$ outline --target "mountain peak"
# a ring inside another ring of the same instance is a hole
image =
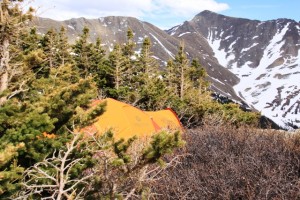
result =
[[[229,19],[236,20],[249,20],[247,19],[232,17],[220,14],[212,11],[206,10],[205,10],[201,12],[194,17],[194,19],[197,19],[202,18],[206,20],[211,21],[212,19],[217,20]]]
[[[197,16],[202,16],[215,15],[220,15],[217,13],[209,10],[205,10],[196,15]]]
[[[225,19],[240,20],[255,21],[259,21],[257,20],[252,20],[245,18],[233,17],[225,15],[220,14],[212,11],[206,10],[205,10],[201,12],[195,16],[195,18],[199,18],[199,17],[201,18],[202,17],[210,21],[211,21],[212,17],[214,19]]]

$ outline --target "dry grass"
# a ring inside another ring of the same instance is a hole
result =
[[[161,179],[151,186],[154,193],[158,194],[157,199],[251,199],[300,199],[300,133],[294,133],[294,134],[271,130],[261,130],[246,128],[237,129],[225,125],[215,126],[208,125],[200,129],[190,130],[185,136],[187,143],[185,149],[181,149],[177,154],[188,154],[182,159],[181,164],[169,169],[165,171]]]

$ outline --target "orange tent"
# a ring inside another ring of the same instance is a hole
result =
[[[153,112],[149,112],[143,111],[137,108],[125,103],[109,98],[99,101],[101,102],[106,102],[106,110],[103,114],[99,116],[95,123],[88,129],[96,131],[101,134],[109,130],[112,130],[116,138],[123,138],[127,139],[135,135],[139,137],[145,136],[149,136],[155,133],[165,129],[177,130],[181,131],[182,129],[180,122],[177,117],[175,113],[170,109]],[[94,102],[95,104],[100,102]],[[85,132],[87,129],[85,127]]]

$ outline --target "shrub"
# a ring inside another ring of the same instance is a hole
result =
[[[190,130],[186,133],[185,138],[187,143],[186,148],[176,153],[181,154],[186,153],[187,155],[181,160],[181,164],[169,169],[165,171],[162,179],[152,185],[154,191],[159,194],[161,199],[299,199],[300,193],[300,167],[299,163],[300,159],[300,133],[291,134],[286,132],[270,130],[262,130],[247,128],[241,128],[237,129],[230,126],[223,125],[217,126],[215,123],[214,126],[205,126],[201,129]]]

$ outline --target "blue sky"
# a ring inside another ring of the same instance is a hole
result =
[[[141,20],[149,22],[163,29],[168,29],[185,21],[192,19],[195,15],[204,10],[210,10],[222,14],[234,17],[238,17],[261,20],[268,20],[280,18],[289,18],[300,22],[300,0],[35,0],[33,3],[33,7],[37,8],[37,15],[58,20],[62,20],[80,17],[93,18],[97,18],[105,16],[130,16],[135,17]]]
[[[237,17],[241,17],[245,18],[263,20],[263,21],[268,20],[280,18],[286,18],[293,19],[299,22],[300,20],[300,0],[248,0],[250,1],[244,0],[224,0],[230,7],[230,8],[219,13],[226,15]]]

